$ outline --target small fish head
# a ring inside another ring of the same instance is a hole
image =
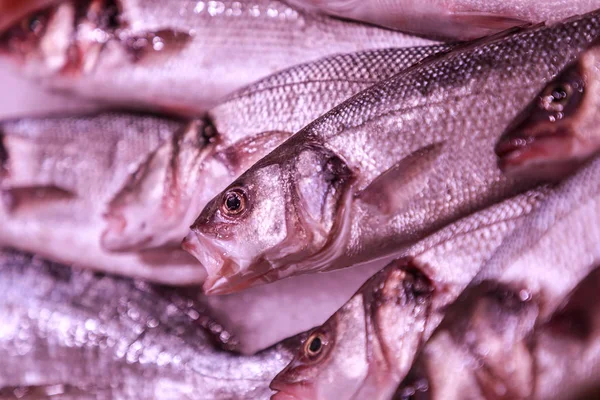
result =
[[[16,22],[0,34],[0,55],[9,59],[35,76],[46,76],[62,69],[68,62],[70,47],[75,28],[75,6],[68,2],[33,12]]]
[[[361,295],[355,295],[347,304],[329,319],[326,323],[310,332],[308,338],[302,343],[290,364],[275,377],[270,386],[274,390],[279,391],[271,398],[275,400],[294,399],[318,399],[351,398],[359,389],[368,372],[367,355],[367,333],[365,327],[363,300]]]
[[[417,348],[422,341],[421,335],[429,307],[432,289],[431,281],[408,259],[395,260],[367,281],[350,300],[323,325],[313,330],[302,344],[290,364],[276,376],[270,387],[278,392],[273,399],[386,398],[395,391],[400,381],[411,365]]]
[[[293,264],[310,258],[325,248],[339,225],[340,205],[347,196],[351,175],[345,163],[331,152],[320,146],[305,145],[292,152],[289,148],[279,149],[255,165],[209,203],[192,226],[192,230],[184,243],[184,247],[200,260],[207,270],[209,277],[204,287],[206,293],[220,293],[231,292],[263,282],[270,282],[295,273]]]
[[[495,151],[499,158],[499,168],[509,175],[531,176],[545,180],[553,180],[560,179],[571,172],[600,148],[600,117],[598,113],[600,109],[600,46],[595,46],[581,54],[577,61],[566,68],[540,92],[536,98],[514,121],[507,129],[498,142]]]

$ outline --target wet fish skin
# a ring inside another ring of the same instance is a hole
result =
[[[205,271],[188,255],[175,247],[117,254],[109,252],[101,244],[101,237],[106,225],[103,215],[106,205],[151,154],[168,144],[178,132],[193,126],[198,137],[203,137],[199,123],[142,115],[105,113],[89,117],[24,119],[1,123],[0,157],[2,166],[0,170],[0,187],[3,201],[0,208],[3,223],[0,232],[0,244],[34,252],[70,265],[75,264],[124,275],[141,277],[153,281],[175,284],[203,281]]]
[[[512,233],[507,237],[474,279],[472,288],[468,289],[454,307],[455,313],[449,312],[440,330],[425,347],[422,363],[426,366],[432,393],[447,398],[464,398],[465,390],[480,392],[475,398],[500,397],[504,394],[510,398],[559,398],[558,393],[571,390],[567,383],[582,385],[587,379],[600,374],[598,351],[600,342],[597,329],[600,314],[593,297],[597,296],[598,268],[600,257],[600,232],[597,227],[600,216],[600,159],[595,159],[550,194],[538,208]],[[594,296],[588,300],[589,289],[585,289],[585,296],[579,295],[579,307],[569,312],[565,300],[588,276],[592,281]],[[482,366],[469,373],[448,381],[446,373],[466,364]],[[578,363],[579,374],[571,370],[561,370],[560,365]],[[493,388],[509,390],[505,393],[495,393]],[[442,356],[437,354],[442,348],[446,349]]]
[[[499,158],[499,166],[506,175],[531,175],[550,180],[557,180],[569,175],[585,161],[595,154],[600,144],[597,133],[598,121],[596,114],[600,103],[600,74],[598,70],[600,63],[600,47],[594,46],[582,54],[576,62],[566,69],[543,89],[528,108],[516,119],[502,136],[496,146],[496,153]]]
[[[491,34],[520,24],[557,21],[600,8],[600,2],[593,0],[555,0],[540,2],[529,0],[485,0],[472,0],[432,1],[423,2],[412,0],[372,0],[368,1],[352,0],[290,0],[290,3],[300,7],[354,20],[363,21],[404,31],[431,36],[465,39],[471,39]]]
[[[20,198],[33,204],[36,187],[38,196],[52,186],[77,195],[51,201],[38,200],[36,206],[12,210],[4,206],[0,211],[6,223],[0,234],[0,243],[39,253],[60,262],[88,266],[121,274],[139,276],[155,281],[173,284],[201,283],[205,276],[199,263],[192,257],[177,249],[194,219],[209,200],[252,164],[306,123],[358,91],[437,52],[446,50],[448,45],[402,49],[383,49],[333,56],[285,70],[245,88],[214,109],[204,118],[192,120],[172,120],[133,114],[102,113],[82,117],[25,119],[2,123],[6,175],[0,178],[0,187],[6,196],[18,194],[17,189],[27,188]],[[44,228],[51,224],[56,226],[50,239],[49,231]],[[64,250],[64,243],[72,243],[71,252]]]
[[[421,348],[444,318],[448,305],[453,303],[500,244],[543,200],[547,191],[536,190],[505,201],[454,223],[418,243],[397,260],[376,274],[337,312],[322,326],[315,329],[300,347],[291,363],[273,380],[271,387],[279,392],[272,399],[285,399],[290,396],[296,399],[331,399],[331,393],[338,393],[340,399],[360,398],[389,399],[409,370]],[[323,343],[320,354],[312,356],[308,351],[311,341],[316,338]],[[352,368],[345,364],[353,361]],[[347,379],[355,384],[344,383]]]
[[[286,345],[282,344],[249,358],[216,349],[212,337],[204,326],[212,323],[202,307],[166,289],[53,264],[17,254],[3,253],[0,271],[1,298],[0,305],[3,327],[0,337],[0,354],[3,360],[0,366],[0,387],[59,385],[96,393],[100,399],[202,399],[265,398],[269,396],[268,381],[290,359]]]
[[[174,112],[196,115],[217,104],[220,99],[234,90],[285,68],[333,54],[389,47],[405,47],[429,44],[433,41],[374,27],[339,20],[294,9],[281,1],[255,0],[214,2],[179,0],[168,7],[158,0],[123,0],[115,7],[111,1],[93,2],[87,12],[79,12],[82,3],[66,1],[40,15],[40,26],[33,31],[24,30],[20,24],[7,31],[0,40],[5,56],[20,64],[23,73],[35,79],[47,88],[64,90],[122,105],[164,109]]]
[[[529,177],[506,177],[497,166],[493,148],[505,128],[541,89],[599,37],[598,15],[593,13],[576,20],[550,26],[541,26],[486,39],[432,58],[354,96],[311,123],[249,169],[210,202],[194,223],[184,245],[209,270],[204,289],[207,293],[226,293],[293,275],[335,269],[377,258],[402,250],[426,235],[457,219],[535,185],[538,181]],[[227,199],[232,205],[241,204],[237,210],[228,210]],[[510,102],[505,98],[510,87]]]

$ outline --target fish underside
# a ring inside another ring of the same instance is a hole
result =
[[[89,1],[63,0],[52,6],[29,15],[6,30],[0,37],[0,46],[3,57],[14,61],[24,75],[31,77],[45,87],[103,100],[112,105],[136,106],[195,116],[213,106],[224,96],[243,86],[288,67],[334,54],[380,48],[405,47],[436,43],[430,40],[371,26],[336,19],[296,9],[280,1],[263,0],[223,1],[219,2],[180,0],[167,5],[158,0],[97,0]]]

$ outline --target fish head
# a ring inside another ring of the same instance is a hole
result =
[[[367,281],[352,298],[323,325],[313,330],[299,348],[290,364],[275,377],[270,387],[278,392],[273,400],[298,399],[365,398],[389,398],[408,371],[423,340],[422,334],[429,310],[432,288],[431,281],[408,259],[395,260]]]
[[[68,1],[63,3],[32,12],[23,17],[4,30],[0,35],[0,55],[14,62],[21,68],[38,76],[50,75],[64,68],[69,62],[69,49],[71,45],[71,39],[75,32],[75,6]]]
[[[318,144],[281,146],[249,169],[220,194],[210,201],[192,226],[192,230],[184,241],[184,248],[197,257],[207,270],[209,276],[204,286],[205,293],[224,293],[231,292],[263,282],[273,281],[296,272],[294,265],[315,256],[332,247],[339,252],[342,247],[332,241],[341,226],[347,224],[346,212],[351,190],[352,175],[345,162],[329,150]]]
[[[351,398],[359,389],[368,372],[367,355],[367,333],[365,327],[365,311],[362,295],[355,295],[348,303],[321,326],[311,331],[307,338],[300,346],[290,364],[275,377],[271,384],[270,388],[279,392],[271,398],[275,400]]]
[[[596,153],[600,146],[600,46],[595,45],[581,54],[576,61],[567,67],[541,91],[527,108],[520,114],[506,130],[497,144],[495,149],[499,159],[499,167],[508,175],[533,176],[545,180],[556,180],[568,175],[583,162]]]

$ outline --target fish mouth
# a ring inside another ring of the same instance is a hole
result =
[[[574,136],[569,129],[560,128],[548,130],[514,132],[504,136],[497,144],[495,148],[495,152],[498,157],[498,165],[501,170],[506,173],[520,173],[525,169],[542,164],[557,163],[563,161],[567,161],[571,156],[571,149]]]
[[[283,380],[278,379],[279,375],[274,378],[269,387],[276,392],[271,398],[271,400],[290,400],[313,399],[319,399],[313,387],[302,382],[293,384],[287,383]]]
[[[270,272],[268,267],[261,272],[262,269],[253,265],[252,260],[234,260],[229,256],[225,248],[216,243],[214,239],[203,235],[202,233],[190,232],[185,238],[182,243],[182,248],[199,260],[207,272],[208,276],[203,285],[203,290],[206,295],[216,295],[234,293],[255,285],[260,281],[266,280],[266,276]]]

